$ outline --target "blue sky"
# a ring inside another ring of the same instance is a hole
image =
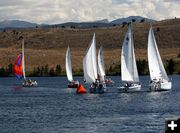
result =
[[[16,19],[39,23],[47,23],[51,24],[56,23],[61,23],[70,21],[74,21],[78,22],[83,21],[92,21],[104,19],[112,20],[123,17],[134,16],[142,16],[157,20],[167,19],[169,18],[180,17],[180,0],[0,0],[0,21],[10,19]]]

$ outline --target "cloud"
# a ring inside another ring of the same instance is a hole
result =
[[[180,17],[180,7],[179,0],[122,0],[67,0],[37,0],[39,1],[33,0],[0,0],[0,20],[9,19],[16,19],[25,20],[38,23],[60,23],[70,21],[91,21],[98,20],[106,18],[110,20],[116,19],[122,17],[126,17],[134,15],[143,16],[158,20],[169,18]]]
[[[163,0],[166,2],[175,2],[180,3],[180,1],[178,0]]]

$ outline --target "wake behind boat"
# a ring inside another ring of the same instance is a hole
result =
[[[22,38],[21,37],[22,41],[22,53],[20,53],[20,54],[16,60],[14,66],[14,74],[15,74],[17,78],[22,79],[24,79],[22,85],[25,87],[33,87],[38,85],[36,81],[32,81],[31,79],[26,79],[25,66],[24,51],[24,39]]]
[[[141,86],[139,82],[139,78],[137,68],[135,56],[134,50],[133,33],[132,35],[131,25],[129,25],[128,28],[128,30],[125,36],[124,41],[122,46],[121,61],[121,76],[123,84],[122,88],[121,86],[120,88],[126,91],[139,91],[141,88]]]
[[[159,51],[157,45],[154,35],[152,27],[152,25],[149,31],[148,42],[148,62],[150,74],[151,81],[150,82],[150,90],[153,91],[161,91],[170,90],[172,87],[172,82],[170,81],[164,68],[164,66],[161,59]]]
[[[68,88],[77,88],[79,85],[79,81],[74,81],[73,78],[72,72],[71,57],[69,45],[66,52],[66,72],[68,80]]]
[[[98,74],[97,70],[98,70],[97,66],[96,51],[96,49],[95,34],[94,32],[93,38],[87,50],[85,57],[83,59],[83,64],[84,78],[86,83],[90,85],[90,93],[104,93],[105,91],[105,89],[103,85],[103,82],[98,79]]]

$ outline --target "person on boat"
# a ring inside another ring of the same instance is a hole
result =
[[[31,79],[28,79],[28,83],[32,83]]]
[[[124,87],[127,87],[127,83],[124,83]]]
[[[79,81],[76,81],[76,83],[79,87]]]
[[[111,78],[110,77],[108,81],[111,82],[112,82]]]
[[[90,85],[90,88],[94,88],[95,87],[94,83]]]
[[[98,78],[97,80],[96,78],[96,87],[99,87],[99,83],[100,83]]]
[[[97,78],[94,83],[93,81],[93,85],[92,83],[91,87],[92,88],[96,89],[99,85],[99,82]]]
[[[99,85],[99,90],[102,90],[103,86],[103,84],[101,82]]]
[[[28,81],[28,83],[31,87],[33,84],[30,78]]]
[[[130,87],[130,85],[128,81],[126,84],[126,87]]]
[[[34,84],[37,85],[37,83],[38,82],[34,81]]]
[[[128,89],[128,82],[124,83],[124,90],[127,91]]]

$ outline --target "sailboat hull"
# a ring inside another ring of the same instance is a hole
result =
[[[89,90],[90,93],[105,93],[106,91],[106,89],[103,85],[98,87],[91,86]]]
[[[166,91],[171,90],[172,86],[172,82],[164,82],[162,83],[151,83],[150,86],[150,90],[153,91]]]
[[[68,88],[77,88],[79,86],[79,82],[77,81],[73,81],[68,83]]]
[[[39,84],[35,81],[29,81],[27,80],[23,82],[22,85],[24,87],[37,87],[38,85]]]
[[[127,87],[128,86],[124,86],[120,87],[120,90],[129,91],[140,91],[141,89],[141,85],[139,84],[132,84],[134,85]]]

